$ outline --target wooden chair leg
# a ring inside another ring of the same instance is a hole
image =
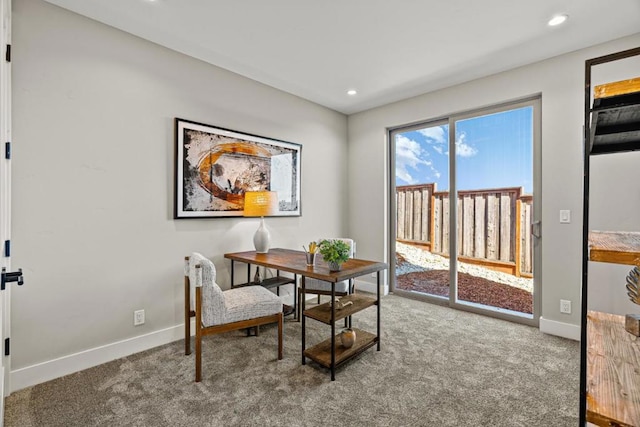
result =
[[[280,313],[278,319],[278,360],[282,360],[283,358],[283,313]]]

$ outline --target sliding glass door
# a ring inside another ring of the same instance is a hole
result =
[[[539,131],[540,127],[539,98],[451,116],[447,119],[391,130],[390,138],[393,178],[391,184],[394,201],[391,229],[395,264],[391,288],[398,294],[431,300],[468,310],[537,325],[539,314],[539,269],[537,265],[539,244],[531,233],[540,214],[539,197]]]

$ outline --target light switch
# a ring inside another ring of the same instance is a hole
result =
[[[571,211],[569,210],[560,210],[560,223],[570,223],[571,221]]]

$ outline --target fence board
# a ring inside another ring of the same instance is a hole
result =
[[[487,195],[487,236],[486,241],[487,245],[486,258],[492,260],[498,260],[499,240],[499,231],[498,227],[499,211],[499,200],[496,193],[491,193]]]
[[[462,227],[458,227],[458,230],[455,231],[456,236],[457,255],[461,255],[462,245],[463,231]],[[463,223],[461,214],[462,208],[462,199],[458,197],[456,200],[457,217],[457,221],[461,224]],[[451,200],[449,204],[454,204]]]
[[[529,202],[524,204],[523,230],[524,240],[523,248],[521,255],[522,259],[521,268],[521,272],[526,273],[533,273],[533,250],[532,239],[531,235],[530,224],[532,224],[532,206]]]
[[[406,196],[405,201],[406,205],[405,228],[405,234],[408,239],[412,239],[413,235],[413,223],[412,219],[413,207],[413,199],[412,194],[410,191]]]
[[[462,255],[472,257],[474,252],[474,196],[467,194],[463,196],[461,203],[462,213],[461,212],[462,220],[462,248],[457,251],[462,254]]]
[[[449,198],[448,194],[443,196],[443,200],[442,198],[443,205],[441,222],[442,226],[442,236],[441,249],[443,254],[449,254],[449,211],[450,207]]]
[[[434,239],[432,243],[433,247],[432,251],[436,253],[442,253],[442,229],[441,225],[442,209],[442,198],[434,196],[433,211],[434,220],[433,221],[434,227],[434,231],[433,233]]]
[[[422,222],[421,217],[423,212],[422,199],[422,192],[417,190],[413,190],[413,207],[414,205],[413,214],[413,233],[410,239],[417,240],[421,240],[421,235],[422,231],[421,228]]]
[[[421,192],[422,203],[421,228],[421,233],[419,237],[419,240],[427,242],[431,242],[430,235],[430,215],[431,217],[430,203],[431,195],[427,188],[423,188]]]
[[[397,239],[406,240],[405,227],[405,197],[406,193],[404,192],[397,192],[396,199],[396,205],[397,211],[396,218],[396,229]]]
[[[521,271],[521,266],[522,262],[520,254],[521,254],[522,239],[521,238],[522,232],[521,228],[522,224],[522,203],[520,199],[516,199],[515,202],[515,215],[513,216],[515,221],[515,227],[514,240],[515,244],[514,253],[515,269],[514,274],[518,277],[520,277]]]
[[[479,258],[485,258],[486,232],[486,225],[485,221],[486,215],[486,194],[479,194],[475,201],[475,226],[476,230],[474,248],[474,257]]]
[[[511,261],[511,214],[510,216],[511,208],[511,199],[508,194],[502,193],[500,195],[500,238],[499,260],[504,261]]]

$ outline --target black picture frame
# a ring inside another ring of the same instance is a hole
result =
[[[293,143],[186,120],[175,117],[175,170],[174,219],[197,218],[243,217],[244,195],[245,191],[275,191],[278,195],[278,212],[274,216],[301,216],[301,144]]]

